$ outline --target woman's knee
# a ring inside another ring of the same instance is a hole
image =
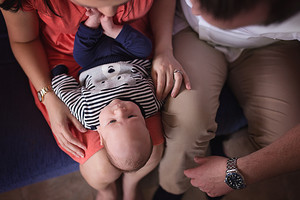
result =
[[[80,171],[82,175],[89,185],[98,190],[104,189],[109,185],[119,178],[122,172],[117,169],[111,165],[106,156],[106,151],[103,149],[96,153],[83,164],[80,165]]]
[[[162,157],[164,150],[164,144],[161,144],[153,146],[153,150],[151,155],[147,163],[145,164],[150,166],[150,168],[155,168],[159,163]]]

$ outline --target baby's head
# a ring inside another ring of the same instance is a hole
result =
[[[100,125],[97,129],[101,137],[104,146],[107,152],[107,156],[113,166],[123,171],[135,171],[139,169],[144,166],[149,159],[152,152],[152,144],[149,132],[146,126],[144,118],[138,105],[130,101],[126,101],[115,99],[102,110],[99,116]]]

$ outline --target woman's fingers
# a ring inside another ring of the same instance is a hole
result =
[[[180,91],[181,86],[184,80],[185,88],[189,90],[190,90],[191,86],[189,78],[178,61],[173,57],[172,51],[166,51],[166,52],[159,54],[157,54],[153,61],[152,76],[153,79],[156,87],[156,94],[158,99],[165,99],[170,92],[172,97],[176,97]]]
[[[190,90],[191,88],[190,82],[188,77],[184,71],[182,70],[175,69],[172,73],[170,70],[163,73],[158,74],[156,77],[158,77],[154,80],[156,83],[156,94],[158,99],[165,99],[170,92],[171,92],[171,96],[174,98],[177,96],[180,91],[181,86],[183,82],[183,80],[186,88],[186,89]]]
[[[166,78],[164,74],[160,73],[159,72],[156,76],[156,95],[159,100],[162,100],[163,98],[163,96],[165,88],[165,82]]]
[[[50,121],[51,128],[56,138],[59,145],[67,151],[78,157],[84,157],[84,151],[86,150],[86,146],[81,142],[74,136],[73,135],[70,129],[70,124],[74,125],[79,131],[84,132],[85,132],[85,130],[77,119],[71,114],[69,110],[63,102],[53,93],[49,93],[49,95],[47,95],[47,99],[45,99],[45,105],[47,109]]]
[[[83,133],[87,131],[87,129],[85,129],[81,123],[72,115],[69,116],[69,117],[72,123],[75,127],[76,129]]]
[[[72,147],[69,145],[67,140],[65,139],[60,139],[59,142],[62,148],[64,148],[64,149],[72,154],[77,157],[80,158],[84,157],[84,155],[81,151],[80,153],[80,149],[76,149],[76,147]]]
[[[71,132],[67,129],[62,129],[62,132],[58,135],[60,135],[60,143],[64,149],[65,148],[68,151],[74,155],[78,157],[84,157],[84,150],[86,150],[86,149],[85,145],[78,140],[78,139],[73,136]]]
[[[183,78],[182,72],[179,70],[174,70],[173,74],[174,78],[174,85],[171,93],[171,97],[175,98],[178,94],[180,90]]]

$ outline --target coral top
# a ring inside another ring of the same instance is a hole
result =
[[[70,0],[50,0],[55,12],[58,16],[54,14],[44,5],[44,1],[34,0],[27,0],[24,4],[24,11],[30,11],[37,12],[40,19],[40,32],[42,40],[46,50],[50,69],[59,64],[63,64],[69,68],[69,74],[77,78],[78,71],[82,68],[73,59],[73,55],[74,38],[80,23],[86,19],[85,12],[85,8],[72,3]],[[151,38],[150,31],[148,24],[148,18],[147,14],[151,7],[154,0],[133,0],[119,7],[117,13],[114,18],[114,22],[117,24],[129,23],[135,28]],[[85,133],[81,133],[73,127],[70,127],[73,135],[86,144],[87,148],[84,158],[78,158],[71,154],[60,146],[60,148],[76,161],[80,163],[84,163],[91,156],[102,148],[99,137],[98,132],[89,130]],[[154,146],[164,142],[160,113],[145,120],[149,130]],[[44,105],[38,100],[36,91],[31,83],[32,92],[37,106],[41,111],[50,126],[50,123],[48,115]]]

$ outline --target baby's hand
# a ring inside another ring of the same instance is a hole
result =
[[[123,26],[122,25],[118,25],[114,24],[113,19],[112,17],[108,17],[104,15],[100,16],[100,21],[105,34],[110,37],[115,39],[119,34],[121,31]]]
[[[101,20],[100,19],[103,15],[98,9],[94,8],[86,8],[86,13],[85,13],[88,18],[85,22],[84,25],[90,28],[97,29],[101,23]]]

